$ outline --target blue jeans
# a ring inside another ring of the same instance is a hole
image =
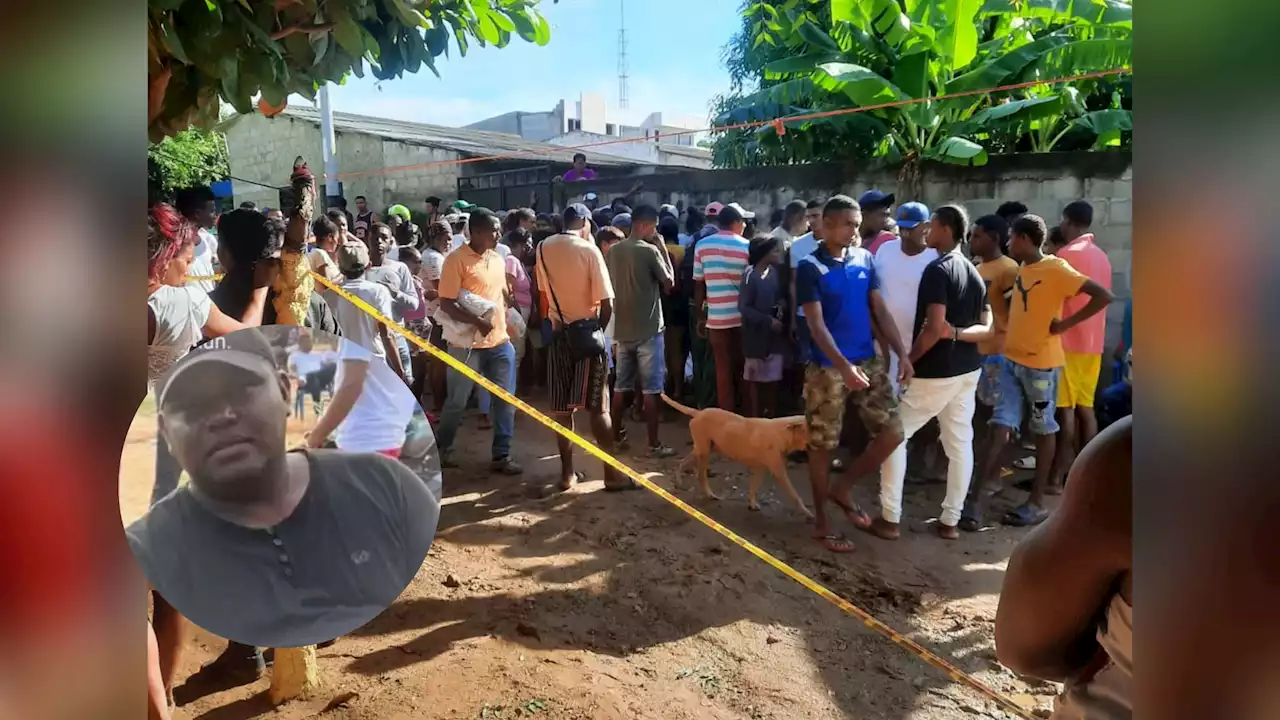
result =
[[[1021,427],[1024,405],[1029,406],[1031,413],[1028,427],[1033,435],[1053,435],[1060,430],[1055,415],[1060,368],[1037,369],[1024,366],[1001,356],[999,368],[996,374],[994,391],[992,395],[993,415],[988,424],[1015,429]]]
[[[149,505],[154,505],[178,487],[182,469],[177,460],[171,454],[163,434],[158,432],[156,438],[156,452],[155,479]]]
[[[405,379],[408,382],[412,382],[412,364],[409,343],[407,339],[402,335],[393,332]]]
[[[615,385],[615,391],[625,393],[634,391],[636,382],[636,372],[639,371],[642,393],[648,395],[658,395],[664,391],[665,371],[664,334],[660,332],[647,340],[627,342],[618,342],[617,375]]]
[[[509,341],[495,347],[485,349],[449,347],[448,351],[452,356],[497,385],[510,392],[514,388],[515,351]],[[467,402],[476,384],[470,379],[457,372],[450,371],[447,376],[447,396],[437,431],[437,442],[442,453],[450,450],[460,425]],[[490,417],[493,427],[492,459],[496,460],[508,457],[513,434],[515,407],[497,398],[491,400]]]

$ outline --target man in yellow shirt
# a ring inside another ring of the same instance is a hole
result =
[[[977,265],[977,269],[987,288],[987,296],[993,312],[993,337],[976,344],[983,358],[982,370],[976,395],[977,399],[975,423],[986,425],[993,413],[1008,323],[1009,309],[1019,264],[1008,256],[1009,230],[1007,222],[997,214],[981,216],[974,222],[970,239],[970,247]]]
[[[999,459],[1013,429],[1021,426],[1024,407],[1030,407],[1029,427],[1036,444],[1036,473],[1028,501],[1007,513],[1001,521],[1014,527],[1040,524],[1048,515],[1043,500],[1053,461],[1058,426],[1055,417],[1059,373],[1065,363],[1061,334],[1107,308],[1112,298],[1110,291],[1080,273],[1060,258],[1044,255],[1041,249],[1048,232],[1043,219],[1028,213],[1012,223],[1009,255],[1021,264],[1013,283],[1003,357],[999,364],[993,395],[992,435],[985,464],[971,492],[959,527],[974,532],[982,527],[987,485],[998,481]],[[1090,298],[1080,310],[1066,318],[1060,317],[1064,300],[1083,294]]]

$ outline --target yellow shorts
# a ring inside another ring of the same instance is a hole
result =
[[[1057,399],[1057,409],[1078,407],[1089,408],[1093,407],[1101,366],[1101,354],[1085,354],[1065,352],[1065,365],[1059,377]]]

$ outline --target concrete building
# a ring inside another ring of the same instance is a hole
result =
[[[458,179],[529,167],[531,175],[546,175],[546,180],[569,169],[574,153],[561,145],[529,140],[504,133],[446,127],[334,112],[334,122],[339,173],[358,173],[342,179],[343,194],[353,205],[355,196],[363,195],[378,213],[398,202],[420,212],[425,197],[435,195],[449,202],[459,196]],[[256,113],[235,116],[221,125],[227,139],[230,173],[233,178],[234,202],[254,201],[260,207],[280,207],[279,188],[287,185],[295,157],[302,154],[319,180],[323,168],[319,110],[306,106],[292,106],[272,119]],[[589,164],[605,175],[625,175],[652,161],[587,150]],[[497,160],[457,162],[492,155],[511,155]]]
[[[708,124],[695,117],[654,111],[638,124],[628,124],[609,110],[602,94],[583,93],[578,100],[561,99],[551,111],[537,112],[513,111],[468,125],[468,129],[517,135],[524,139],[571,146],[614,139],[644,139],[663,148],[671,146],[693,149],[693,153],[664,153],[648,150],[626,153],[622,149],[632,143],[624,143],[608,146],[609,154],[651,158],[650,162],[697,167],[710,167],[710,154],[695,146],[707,133],[697,132]],[[706,164],[701,163],[705,154]]]

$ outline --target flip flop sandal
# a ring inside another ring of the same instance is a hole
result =
[[[1015,527],[1027,527],[1040,524],[1050,515],[1048,510],[1034,507],[1028,503],[1025,503],[1006,513],[1002,519],[1002,523]]]
[[[607,485],[603,488],[605,492],[621,492],[641,489],[641,486],[631,478],[626,478],[626,482],[621,484],[613,485]]]
[[[855,502],[847,505],[834,496],[829,496],[829,500],[844,512],[845,516],[855,528],[864,531],[869,531],[872,521],[869,515]],[[857,516],[858,520],[853,520],[849,516]]]
[[[852,542],[842,536],[836,535],[826,535],[817,539],[820,544],[829,551],[837,553],[849,553],[854,552],[856,548]]]
[[[1013,467],[1020,470],[1036,470],[1036,460],[1035,456],[1027,456],[1014,461]]]

